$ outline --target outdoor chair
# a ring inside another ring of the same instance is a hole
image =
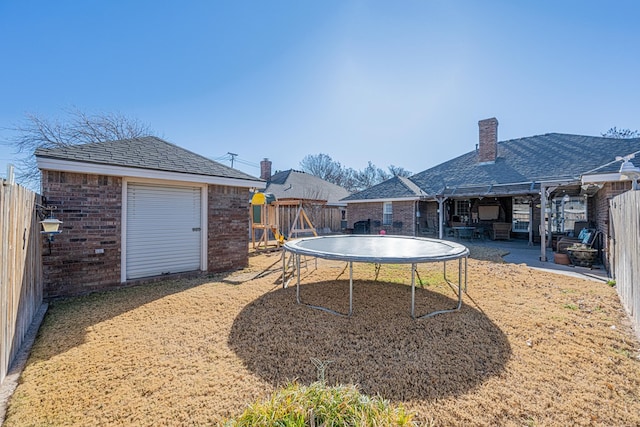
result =
[[[511,223],[502,223],[496,222],[492,224],[492,240],[510,240],[511,238],[510,234],[511,230]]]
[[[567,254],[567,248],[576,244],[582,244],[586,246],[591,248],[594,244],[598,233],[595,229],[589,229],[585,228],[581,230],[577,237],[563,237],[558,240],[557,245],[556,251],[560,253]]]

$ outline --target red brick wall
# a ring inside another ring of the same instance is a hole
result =
[[[121,286],[121,248],[122,178],[118,177],[48,171],[43,171],[42,193],[47,199],[47,204],[58,206],[53,215],[62,221],[62,234],[55,236],[50,253],[47,241],[43,237],[43,269],[46,297],[75,295],[93,291]],[[243,267],[248,264],[248,244],[249,236],[248,207],[249,193],[248,189],[220,186],[209,186],[208,193],[209,220],[208,225],[208,271],[213,272],[225,271]],[[147,279],[135,283],[152,281],[156,279]],[[104,253],[96,253],[97,248]]]
[[[497,155],[497,135],[498,121],[494,117],[489,119],[481,120],[478,122],[479,128],[479,146],[478,161],[482,163],[487,162],[495,162]]]
[[[415,201],[407,201],[397,202],[393,201],[392,206],[393,212],[391,225],[382,225],[383,215],[383,202],[353,203],[349,203],[347,209],[347,219],[349,228],[353,228],[355,222],[371,219],[371,223],[370,234],[377,234],[383,229],[389,234],[414,236],[415,226]],[[394,227],[394,223],[398,223],[402,223],[401,227]]]
[[[208,191],[208,213],[209,217],[208,228],[208,271],[213,272],[227,271],[248,266],[249,222],[249,206],[250,194],[248,188],[242,188],[210,185]]]
[[[58,206],[53,215],[64,222],[61,226],[62,233],[54,237],[49,255],[49,247],[44,238],[43,259],[43,270],[45,286],[45,296],[49,297],[78,294],[111,286],[120,282],[120,271],[122,184],[122,179],[117,177],[44,171],[42,181],[43,194],[49,205]],[[96,249],[102,249],[104,253],[96,254]]]

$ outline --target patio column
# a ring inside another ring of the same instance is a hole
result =
[[[544,183],[541,183],[541,224],[540,229],[541,233],[541,250],[540,261],[547,262],[546,251],[546,239],[545,220],[545,216],[547,200],[546,187]]]
[[[444,216],[444,203],[446,199],[446,197],[442,196],[437,196],[436,199],[438,201],[439,223],[439,239],[443,239]]]

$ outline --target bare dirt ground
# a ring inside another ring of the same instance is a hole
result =
[[[249,403],[268,397],[277,387],[294,380],[308,385],[319,377],[313,358],[325,362],[327,383],[356,383],[364,394],[378,394],[417,413],[419,420],[434,420],[436,425],[537,426],[577,425],[640,426],[640,348],[614,289],[603,283],[532,270],[524,266],[469,259],[469,286],[461,311],[420,320],[410,318],[410,266],[383,265],[377,282],[372,264],[354,264],[354,312],[351,318],[340,317],[296,304],[296,287],[281,288],[280,252],[252,256],[247,270],[201,279],[170,281],[52,302],[18,387],[9,404],[5,426],[80,425],[214,425],[241,412]],[[348,274],[343,263],[320,260],[302,269],[301,293],[305,301],[344,311],[348,310]],[[422,264],[418,269],[425,286],[417,290],[416,305],[419,312],[455,306],[456,296],[442,278],[442,264]],[[499,253],[473,250],[473,257],[499,260]],[[448,263],[447,272],[454,273],[453,263]]]

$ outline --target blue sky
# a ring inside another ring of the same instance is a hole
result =
[[[474,149],[478,139],[478,120],[495,116],[499,122],[499,141],[551,132],[598,135],[613,127],[640,129],[640,1],[357,1],[341,0],[303,1],[42,1],[0,0],[0,128],[12,127],[30,113],[54,119],[64,117],[63,110],[73,106],[88,112],[116,112],[139,119],[168,141],[216,160],[231,152],[238,154],[235,167],[258,177],[261,158],[272,159],[274,171],[297,168],[304,155],[324,153],[348,167],[363,169],[370,160],[379,167],[400,166],[415,173]],[[11,149],[0,145],[0,176],[5,176],[7,162],[16,159]],[[7,140],[10,132],[0,129],[0,140]]]

